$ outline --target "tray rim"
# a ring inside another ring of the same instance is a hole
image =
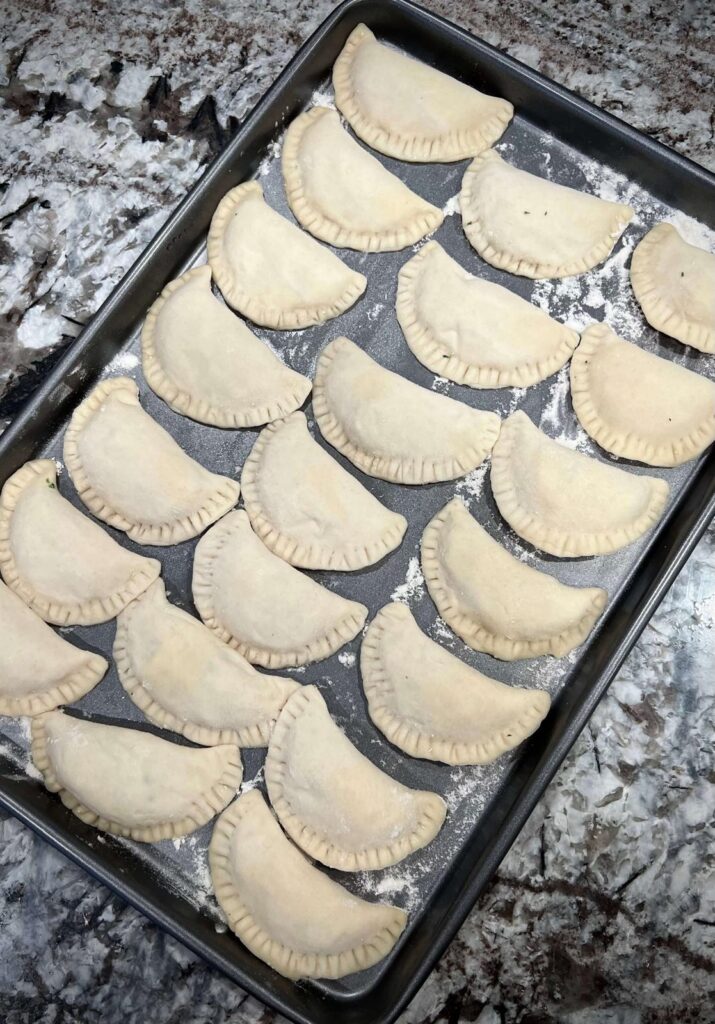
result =
[[[575,109],[580,117],[614,131],[624,144],[630,144],[681,170],[706,189],[715,189],[715,174],[646,135],[461,28],[407,0],[343,0],[313,32],[239,126],[225,150],[212,161],[140,255],[0,439],[0,453],[11,465],[16,454],[18,464],[26,460],[24,435],[40,402],[49,401],[58,417],[73,400],[75,391],[65,383],[81,365],[82,357],[150,262],[169,242],[178,223],[194,201],[229,165],[241,138],[281,95],[286,84],[334,26],[364,11],[366,21],[377,6],[408,15],[425,31],[435,30],[457,37],[497,62],[510,74]],[[424,981],[500,864],[626,657],[715,514],[715,452],[710,452],[641,556],[639,569],[656,545],[664,544],[662,560],[640,595],[632,595],[630,582],[625,596],[635,598],[631,622],[600,671],[599,682],[591,690],[547,756],[539,761],[529,782],[504,813],[511,815],[485,858],[473,863],[468,880],[440,923],[439,936],[396,999],[391,997],[369,1016],[370,1024],[391,1024]],[[331,1007],[339,1008],[342,1023],[368,1021],[363,1012],[374,992],[345,999],[327,999],[298,987],[293,991],[312,996],[313,1007],[297,1006],[294,1001],[266,988],[255,976],[207,945],[163,907],[159,888],[151,899],[84,843],[80,833],[39,814],[28,799],[0,774],[0,805],[144,914],[260,1000],[300,1024],[333,1021]],[[313,1013],[319,1001],[328,1015]],[[693,495],[702,493],[702,501],[693,506]],[[671,538],[679,527],[685,538]]]

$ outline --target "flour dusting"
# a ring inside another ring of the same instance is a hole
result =
[[[398,601],[407,604],[421,600],[424,595],[425,586],[418,556],[414,556],[409,560],[405,581],[394,589],[389,598],[393,601]]]

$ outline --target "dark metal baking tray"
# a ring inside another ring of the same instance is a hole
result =
[[[411,785],[437,789],[446,796],[451,810],[442,833],[430,846],[389,871],[339,878],[354,891],[409,906],[410,926],[390,957],[369,971],[332,983],[291,984],[256,959],[226,930],[206,889],[205,852],[211,826],[182,842],[142,846],[103,835],[82,824],[42,787],[27,762],[27,727],[7,719],[0,722],[0,804],[251,993],[302,1024],[389,1024],[425,979],[497,867],[715,511],[715,452],[685,467],[657,472],[672,484],[673,500],[659,530],[623,551],[598,559],[554,560],[520,543],[499,518],[482,471],[461,482],[409,489],[363,477],[343,461],[382,501],[407,515],[411,525],[402,548],[378,566],[356,574],[315,574],[322,582],[369,605],[372,615],[395,593],[409,602],[422,627],[468,662],[503,680],[545,686],[556,696],[552,712],[534,738],[494,766],[456,769],[407,758],[387,742],[369,723],[354,661],[360,642],[295,676],[319,684],[332,712],[354,742],[387,771]],[[546,303],[555,316],[567,318],[580,309],[595,319],[607,319],[639,343],[715,377],[715,361],[669,341],[646,327],[627,283],[627,254],[650,222],[679,210],[715,228],[715,177],[465,32],[403,0],[350,0],[334,11],[292,61],[93,319],[88,327],[0,441],[0,480],[33,456],[61,457],[61,438],[68,414],[100,375],[128,372],[140,383],[143,405],[201,462],[221,472],[237,472],[257,432],[220,431],[180,418],[148,390],[136,361],[138,327],[150,303],[168,280],[202,258],[209,219],[225,191],[258,173],[270,203],[288,214],[276,156],[283,126],[316,96],[329,99],[329,72],[349,32],[362,20],[383,38],[475,86],[512,100],[518,114],[499,145],[516,164],[566,183],[628,197],[640,214],[607,264],[573,283],[534,283],[499,272],[483,264],[465,241],[458,215],[448,216],[435,237],[469,270]],[[572,583],[605,585],[611,595],[606,615],[586,645],[570,658],[505,664],[467,650],[442,625],[414,570],[418,541],[425,523],[457,491],[488,530],[527,560]],[[435,378],[409,353],[394,316],[396,271],[413,251],[394,254],[340,253],[369,277],[367,296],[337,321],[302,332],[257,331],[297,369],[311,374],[315,357],[327,340],[343,333],[355,339],[384,364],[473,405],[506,413],[518,405],[548,431],[605,458],[579,431],[568,399],[565,374],[526,391],[474,392]],[[466,164],[410,165],[385,158],[383,162],[431,201],[450,209]],[[122,691],[113,668],[105,681],[77,705],[81,711],[150,728]],[[171,599],[191,609],[189,582],[194,543],[147,552],[161,558]],[[65,631],[79,645],[109,653],[114,624]],[[259,774],[263,751],[243,753],[247,779]],[[70,480],[61,474],[60,490],[78,505]]]

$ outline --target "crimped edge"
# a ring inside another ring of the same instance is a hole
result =
[[[468,514],[462,502],[455,498],[441,509],[427,525],[421,538],[421,563],[427,589],[440,615],[459,637],[473,649],[489,654],[503,661],[511,661],[548,655],[563,657],[585,641],[604,609],[608,598],[607,592],[600,588],[567,587],[579,593],[592,590],[593,595],[590,607],[572,626],[558,634],[530,640],[514,640],[502,634],[493,634],[463,609],[458,596],[446,580],[439,555],[439,536],[442,528],[458,507]],[[548,573],[541,573],[545,578],[554,579]]]
[[[438,228],[444,220],[443,212],[415,193],[410,193],[424,204],[424,211],[398,226],[379,230],[359,230],[347,228],[318,209],[308,196],[303,179],[300,156],[306,132],[321,117],[334,115],[338,121],[338,130],[342,131],[337,113],[326,107],[315,107],[300,115],[289,126],[284,139],[282,153],[282,170],[287,199],[294,215],[304,228],[316,237],[334,246],[368,252],[397,251],[415,243]],[[383,168],[385,174],[394,177],[388,170]],[[371,161],[376,159],[370,154],[366,154]],[[360,150],[359,145],[352,143]]]
[[[262,501],[258,484],[265,451],[285,425],[302,417],[309,443],[316,444],[307,430],[306,418],[302,412],[296,412],[283,419],[272,423],[262,430],[244,464],[241,481],[244,504],[253,529],[272,552],[292,565],[304,568],[343,571],[353,571],[376,563],[399,546],[407,528],[407,522],[405,518],[381,505],[386,517],[390,517],[389,526],[368,545],[353,544],[348,541],[339,549],[316,543],[307,546],[275,527]],[[336,461],[335,465],[338,472],[344,472]],[[286,493],[286,500],[290,500],[290,495]]]
[[[242,747],[262,747],[267,745],[275,718],[265,718],[241,729],[208,727],[178,717],[162,705],[146,688],[138,675],[130,652],[129,635],[131,618],[137,604],[142,601],[143,594],[128,606],[119,616],[113,647],[113,655],[117,668],[120,683],[130,698],[149,720],[159,726],[173,731],[200,745],[211,746],[230,744]],[[298,685],[290,679],[281,680],[289,688],[285,700]],[[197,685],[211,686],[210,679],[197,680]]]
[[[74,703],[89,692],[102,680],[109,666],[108,662],[102,657],[67,644],[73,647],[79,656],[86,656],[77,667],[47,689],[20,697],[16,697],[0,694],[0,715],[13,716],[34,716],[54,709],[61,705]]]
[[[690,320],[671,307],[655,279],[652,259],[659,243],[673,233],[680,243],[691,248],[698,248],[685,241],[675,227],[667,222],[660,222],[648,231],[635,248],[631,259],[630,278],[632,287],[646,319],[653,328],[683,343],[709,354],[715,353],[715,327]],[[700,250],[711,256],[715,263],[715,256],[705,250]]]
[[[513,105],[500,97],[490,97],[503,105],[501,110],[485,120],[481,125],[468,131],[455,130],[433,138],[406,135],[380,127],[370,120],[361,110],[352,82],[351,74],[356,50],[366,41],[376,41],[374,35],[364,24],[360,24],[352,31],[334,65],[333,72],[333,82],[336,104],[357,135],[371,147],[384,154],[402,160],[416,162],[452,162],[476,155],[494,144],[502,135],[513,116]]]
[[[437,338],[431,328],[419,319],[416,301],[416,291],[427,268],[429,255],[442,248],[437,241],[429,241],[399,270],[396,303],[396,315],[408,346],[419,361],[430,370],[457,383],[477,389],[492,389],[508,387],[528,387],[551,376],[567,362],[578,344],[579,334],[553,319],[552,323],[561,328],[564,337],[547,360],[520,363],[508,369],[467,362],[451,351],[447,343]],[[539,309],[526,302],[535,310]]]
[[[241,492],[237,482],[206,470],[218,483],[201,506],[191,513],[166,522],[154,523],[129,519],[115,508],[96,490],[84,466],[79,447],[79,438],[83,429],[101,408],[108,397],[115,392],[126,391],[137,399],[137,403],[147,417],[151,419],[138,401],[138,387],[130,377],[116,377],[100,382],[75,409],[65,433],[63,453],[66,466],[80,498],[93,515],[115,528],[123,531],[138,544],[162,546],[169,546],[193,539],[235,505]],[[181,449],[187,460],[195,461]]]
[[[670,442],[656,445],[638,431],[638,424],[634,423],[633,427],[626,435],[609,426],[597,408],[591,392],[590,379],[590,365],[602,342],[612,339],[619,344],[634,345],[617,336],[606,324],[600,323],[589,326],[583,333],[581,342],[572,359],[570,374],[573,406],[580,423],[586,431],[601,447],[618,456],[658,467],[673,467],[688,461],[703,452],[715,439],[715,384],[713,388],[713,411],[708,421],[696,425],[689,433]],[[657,359],[668,367],[687,373],[693,372],[640,349],[647,356]],[[641,383],[643,387],[648,387],[645,374]]]
[[[290,774],[289,764],[282,757],[284,736],[294,725],[309,704],[317,700],[324,705],[324,701],[317,687],[310,685],[302,687],[288,699],[279,716],[269,743],[265,764],[265,781],[271,803],[282,826],[295,843],[310,856],[327,866],[344,871],[376,870],[396,864],[413,852],[426,846],[438,834],[446,815],[446,806],[441,797],[429,791],[413,790],[416,802],[422,805],[418,820],[412,831],[395,839],[388,845],[367,847],[356,852],[342,848],[304,822],[293,809],[284,786],[285,775]],[[325,712],[334,728],[339,729],[325,707]],[[373,765],[378,772],[382,770]]]
[[[161,565],[158,560],[139,555],[132,556],[143,561],[147,567],[137,571],[127,582],[123,588],[101,598],[93,598],[74,604],[59,602],[40,594],[20,576],[10,544],[11,521],[20,496],[25,488],[38,476],[50,476],[53,482],[52,486],[56,488],[57,468],[53,460],[37,460],[26,463],[5,482],[0,495],[0,571],[5,582],[23,601],[46,621],[59,625],[94,625],[112,619],[132,600],[141,593],[159,576]],[[128,555],[134,554],[117,545],[118,549]],[[89,520],[94,528],[101,529]]]
[[[255,427],[287,415],[301,406],[311,392],[312,382],[276,358],[276,362],[289,377],[283,393],[275,397],[267,404],[246,410],[215,405],[179,386],[172,378],[169,371],[162,363],[156,344],[156,325],[163,307],[187,282],[195,278],[206,281],[210,291],[211,268],[206,264],[192,269],[167,284],[148,312],[141,332],[142,366],[145,379],[154,392],[173,410],[198,422],[225,429]]]
[[[257,921],[241,898],[230,867],[230,844],[237,823],[250,808],[250,804],[260,800],[267,814],[272,813],[257,790],[252,790],[242,795],[221,814],[214,827],[209,848],[209,863],[215,896],[226,916],[231,929],[238,938],[251,952],[285,977],[295,979],[307,977],[336,979],[366,969],[383,959],[391,950],[404,929],[407,917],[406,913],[398,908],[387,908],[385,904],[378,905],[394,911],[394,920],[372,936],[361,945],[335,954],[302,953],[285,945],[272,937]],[[287,844],[291,841],[284,837]]]
[[[498,153],[490,149],[475,158],[465,172],[460,193],[460,204],[464,232],[471,245],[484,260],[496,268],[533,279],[558,278],[580,274],[592,269],[606,259],[634,215],[634,210],[626,204],[617,204],[623,207],[623,214],[614,213],[610,229],[586,254],[567,263],[557,264],[533,261],[519,258],[506,251],[495,249],[490,240],[490,234],[479,218],[476,207],[475,187],[480,171],[495,160],[503,162]],[[546,179],[542,179],[546,185],[553,184]]]
[[[48,750],[48,743],[43,714],[31,720],[31,750],[33,763],[43,776],[45,786],[50,792],[57,793],[65,806],[86,824],[105,832],[142,842],[156,842],[189,834],[206,824],[232,800],[241,782],[243,771],[238,747],[227,747],[225,765],[220,776],[206,794],[202,794],[200,802],[196,800],[192,813],[176,822],[160,822],[140,827],[127,827],[116,821],[108,819],[86,807],[68,790],[63,787],[55,775]]]
[[[388,604],[381,609],[371,623],[362,642],[360,660],[361,677],[371,719],[389,741],[409,755],[452,765],[489,764],[504,753],[518,746],[539,727],[550,707],[550,697],[544,690],[532,689],[534,701],[511,726],[481,742],[465,743],[421,731],[401,718],[389,703],[395,692],[394,685],[385,669],[381,647],[394,624],[412,616],[408,608],[401,604]]]
[[[359,603],[343,598],[350,606],[350,610],[337,621],[329,633],[315,639],[299,648],[283,652],[271,651],[234,637],[218,618],[213,604],[212,581],[212,568],[234,530],[241,528],[240,519],[232,518],[230,513],[204,536],[196,547],[192,580],[192,592],[195,605],[203,622],[224,642],[240,653],[250,662],[269,669],[296,667],[322,660],[330,656],[355,637],[362,628],[369,610]]]
[[[639,538],[660,519],[669,496],[669,487],[666,481],[656,477],[636,476],[614,466],[606,467],[615,472],[650,483],[650,498],[646,509],[629,525],[599,531],[595,533],[566,531],[556,527],[545,526],[527,509],[522,506],[518,498],[511,468],[511,455],[518,441],[521,419],[518,412],[505,420],[499,440],[493,452],[491,468],[491,482],[494,498],[501,514],[518,535],[542,550],[559,557],[567,557],[609,554]],[[559,443],[543,435],[544,439],[553,444]],[[594,458],[596,465],[605,465]]]
[[[343,293],[335,298],[333,302],[300,307],[288,310],[266,304],[245,292],[236,279],[230,264],[223,254],[223,236],[228,222],[241,202],[250,196],[258,196],[263,200],[263,190],[257,181],[248,181],[232,189],[223,197],[212,218],[207,240],[207,257],[215,280],[228,303],[254,323],[270,328],[284,330],[301,329],[327,321],[345,312],[365,291],[367,284],[366,277],[343,264],[349,282]],[[342,263],[336,255],[331,253],[334,258]]]
[[[501,422],[497,415],[480,410],[470,410],[481,415],[484,425],[481,444],[474,443],[472,448],[459,456],[450,456],[440,461],[429,462],[413,457],[401,459],[383,456],[364,451],[351,440],[342,424],[329,405],[325,381],[337,352],[353,343],[343,336],[331,341],[323,350],[318,358],[313,387],[313,412],[320,431],[327,441],[365,473],[388,481],[408,485],[417,485],[454,479],[464,475],[480,465],[492,451],[499,434]]]

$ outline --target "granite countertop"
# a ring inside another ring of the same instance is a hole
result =
[[[715,529],[709,529],[478,905],[400,1024],[543,1024],[711,1024],[715,1017],[715,763],[711,731],[715,698]],[[246,113],[333,4],[321,1],[191,0],[150,8],[138,0],[100,0],[85,6],[66,0],[0,0],[0,426],[8,423]],[[9,1024],[51,1024],[128,1021],[264,1024],[278,1019],[10,818],[0,815],[0,1018]],[[699,162],[713,168],[713,12],[705,3],[526,0],[428,0],[427,5]]]

